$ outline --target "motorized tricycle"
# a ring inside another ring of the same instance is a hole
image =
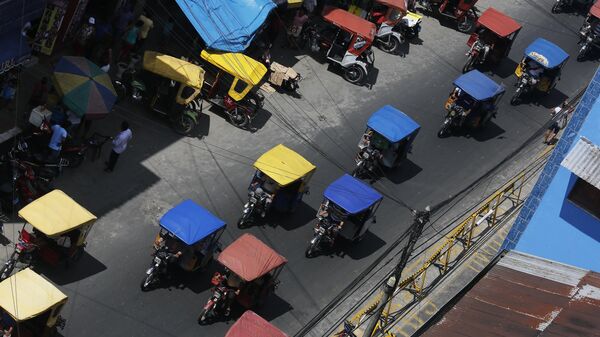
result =
[[[405,40],[402,29],[401,23],[403,18],[407,13],[405,0],[376,0],[368,15],[367,19],[375,24],[377,28],[375,36],[375,41],[380,49],[388,53],[398,53],[400,46]]]
[[[398,28],[406,40],[410,40],[418,38],[420,32],[422,28],[421,24],[423,16],[417,13],[413,12],[409,10],[406,14],[401,20]]]
[[[346,11],[335,7],[326,7],[323,11],[323,18],[327,24],[325,28],[319,30],[317,26],[313,24],[304,29],[304,34],[308,34],[309,46],[313,52],[319,52],[326,56],[328,61],[334,65],[340,66],[344,71],[344,79],[353,84],[359,84],[364,82],[369,74],[369,69],[374,65],[374,55],[371,48],[377,30],[376,25],[372,23]]]
[[[588,10],[589,6],[591,6],[596,0],[556,0],[552,7],[551,12],[555,14],[566,11],[573,10],[575,6],[584,13]]]
[[[62,262],[68,265],[79,260],[83,254],[86,243],[86,238],[97,218],[91,213],[60,190],[54,190],[33,201],[21,209],[18,214],[25,222],[19,233],[19,240],[13,253],[0,272],[2,278],[9,277],[18,261],[28,264],[32,264],[40,260],[50,265],[54,266]]]
[[[184,271],[194,271],[205,267],[212,260],[215,253],[219,249],[219,239],[226,227],[225,222],[191,200],[185,200],[166,212],[159,222],[161,228],[154,242],[153,260],[140,285],[142,291],[146,291],[158,285],[169,272],[169,267],[176,264]]]
[[[542,38],[538,38],[525,49],[524,57],[515,70],[515,74],[517,78],[517,82],[515,83],[516,89],[510,103],[515,106],[520,103],[523,95],[527,94],[534,90],[548,94],[556,85],[560,79],[562,69],[570,55],[553,43]]]
[[[470,71],[477,65],[487,62],[494,64],[499,63],[502,58],[507,56],[510,51],[512,45],[522,27],[513,19],[492,7],[490,7],[480,16],[476,24],[476,30],[471,35],[467,42],[467,44],[470,48],[466,55],[467,60],[463,68],[463,73]]]
[[[26,268],[16,273],[0,283],[0,315],[3,319],[0,327],[1,331],[10,331],[3,336],[16,336],[23,337],[27,336],[46,337],[55,336],[58,329],[63,329],[66,323],[65,319],[60,316],[61,311],[67,301],[68,297],[47,280],[30,269]]]
[[[577,58],[578,61],[583,61],[588,56],[590,51],[595,47],[597,48],[600,47],[600,2],[597,2],[591,7],[588,15],[584,23],[579,32],[579,36],[580,38],[579,43],[581,46]]]
[[[202,98],[210,103],[223,109],[232,124],[240,128],[250,127],[251,122],[263,105],[264,97],[258,90],[258,86],[267,72],[266,66],[244,54],[202,50],[201,57],[206,63],[205,83],[202,89]],[[198,106],[201,102],[195,100],[193,105]]]
[[[269,295],[273,292],[279,283],[278,276],[287,260],[251,234],[244,234],[220,252],[217,260],[226,270],[222,273],[216,272],[211,281],[214,286],[213,293],[205,305],[198,319],[199,324],[204,324],[221,317],[227,317],[234,302],[247,309],[253,308],[262,305]]]
[[[420,5],[435,16],[439,16],[442,18],[448,18],[457,22],[457,27],[460,32],[467,33],[473,29],[477,16],[475,9],[475,5],[478,0],[419,0]]]
[[[200,110],[188,105],[200,95],[204,80],[205,71],[200,67],[187,61],[153,51],[145,51],[143,58],[143,69],[139,74],[135,67],[130,67],[122,74],[121,79],[115,81],[114,85],[119,98],[130,97],[135,101],[142,102],[152,110],[169,118],[175,131],[184,135],[188,135],[192,133],[199,122]]]
[[[340,236],[348,240],[355,242],[362,240],[371,223],[375,223],[375,214],[383,197],[380,193],[361,181],[346,174],[329,185],[324,192],[324,199],[317,213],[317,222],[314,228],[314,235],[305,251],[305,256],[309,258],[314,257],[317,252],[332,248],[336,240]]]
[[[314,172],[317,168],[297,153],[283,145],[279,144],[259,157],[254,164],[256,171],[248,189],[248,201],[245,205],[241,216],[238,222],[238,227],[244,228],[252,224],[257,216],[264,218],[269,210],[273,209],[280,212],[292,212],[301,201],[303,196],[308,192],[308,184]]]
[[[371,115],[367,123],[367,128],[358,145],[360,150],[356,157],[356,166],[352,173],[353,177],[369,179],[374,180],[383,173],[383,169],[393,168],[398,166],[411,150],[413,142],[420,128],[418,124],[408,116],[399,110],[387,104]]]
[[[453,82],[455,86],[445,104],[445,108],[447,112],[443,124],[438,133],[438,137],[446,137],[454,130],[459,128],[476,129],[484,127],[496,115],[498,103],[505,92],[504,86],[498,84],[488,77],[477,70],[473,70],[462,75]]]
[[[250,336],[273,337],[287,337],[289,336],[257,314],[250,310],[246,310],[241,316],[231,327],[226,334],[225,337],[246,337]]]

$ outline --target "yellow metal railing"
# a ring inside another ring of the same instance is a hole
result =
[[[449,272],[455,264],[471,250],[476,242],[499,224],[509,214],[523,203],[526,197],[523,192],[523,187],[534,178],[551,153],[553,146],[548,146],[535,160],[501,187],[482,201],[474,211],[467,216],[438,241],[439,247],[429,253],[428,257],[416,271],[401,280],[391,299],[385,304],[386,308],[379,319],[376,331],[388,337],[394,337],[392,333],[386,330],[386,325],[407,310],[409,306],[425,296],[428,290],[440,280],[442,276]],[[372,313],[382,300],[383,292],[380,291],[348,320],[360,331],[360,327]],[[395,301],[403,291],[412,294],[412,299],[405,305],[398,305]],[[439,274],[432,278],[428,278],[428,272],[436,272]],[[394,312],[393,307],[399,309]]]

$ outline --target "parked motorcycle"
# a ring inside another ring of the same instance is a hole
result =
[[[352,173],[353,177],[361,179],[366,178],[372,178],[376,176],[381,170],[379,162],[382,156],[381,152],[377,149],[370,146],[367,146],[360,151],[357,156],[355,160],[356,162],[356,166]]]
[[[256,211],[260,214],[264,211],[266,204],[267,200],[269,196],[266,192],[262,191],[250,191],[248,197],[248,202],[244,206],[243,210],[242,215],[238,222],[238,228],[242,229],[248,227],[253,221]]]
[[[228,302],[227,298],[233,290],[224,285],[225,280],[225,276],[217,272],[212,278],[211,282],[214,286],[212,295],[204,306],[203,309],[198,318],[198,323],[202,325],[210,322],[219,317],[229,316]]]
[[[334,243],[338,233],[338,224],[333,221],[330,217],[322,217],[320,216],[316,225],[315,225],[313,238],[311,239],[307,248],[304,255],[308,258],[314,257],[317,251],[321,250],[325,247],[332,247]]]
[[[15,249],[0,271],[0,282],[10,277],[14,269],[19,262],[30,265],[32,261],[33,254],[37,248],[37,245],[34,244],[32,237],[30,233],[24,230],[19,232],[19,236],[17,244],[15,245]]]
[[[147,291],[158,285],[165,276],[167,275],[168,271],[169,264],[173,262],[178,256],[176,254],[169,252],[166,247],[162,247],[154,252],[153,256],[153,260],[151,266],[147,269],[146,274],[141,283],[140,287],[142,291]]]

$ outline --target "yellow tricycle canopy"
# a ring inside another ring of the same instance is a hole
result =
[[[250,85],[254,86],[260,83],[267,71],[266,67],[261,63],[243,54],[239,53],[218,52],[214,51],[209,52],[205,50],[201,51],[201,57],[215,66]]]
[[[18,215],[38,230],[48,236],[54,236],[62,234],[89,224],[93,224],[97,218],[67,195],[60,190],[54,190],[35,200],[20,210]]]
[[[201,88],[204,82],[204,77],[205,71],[199,66],[181,59],[176,58],[168,55],[152,51],[145,51],[143,59],[143,68],[146,70],[161,76],[192,87],[199,89]]]
[[[67,296],[58,289],[51,283],[41,276],[28,268],[18,272],[0,283],[0,307],[4,310],[17,322],[28,320],[46,312],[48,310],[61,303],[66,302]]]
[[[254,167],[264,173],[282,187],[294,182],[303,177],[307,176],[317,168],[311,163],[297,153],[283,145],[279,144],[258,158],[254,164]]]

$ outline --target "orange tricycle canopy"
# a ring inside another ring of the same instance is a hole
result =
[[[244,234],[224,249],[219,255],[217,259],[220,263],[245,281],[250,282],[258,278],[287,263],[287,260],[254,236],[250,234]]]
[[[517,31],[523,28],[515,20],[501,12],[491,7],[484,11],[478,20],[478,23],[492,31],[499,36],[504,38]]]
[[[234,323],[225,336],[226,337],[289,337],[287,335],[258,315],[252,311],[248,310]]]

